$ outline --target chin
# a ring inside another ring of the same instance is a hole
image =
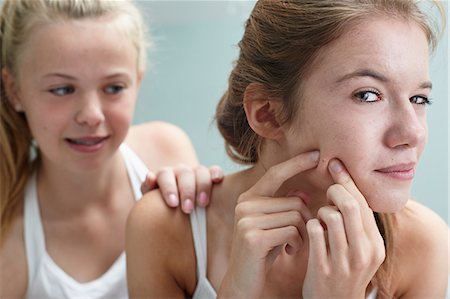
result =
[[[401,190],[385,189],[382,191],[373,191],[367,196],[365,196],[368,204],[371,209],[375,212],[382,213],[394,213],[398,212],[403,209],[410,198],[410,190]]]

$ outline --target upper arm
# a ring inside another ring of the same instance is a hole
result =
[[[28,274],[27,269],[26,257],[23,238],[23,222],[21,217],[14,221],[10,231],[8,232],[4,241],[0,246],[0,298],[9,298],[13,299],[18,298],[23,298],[25,295],[27,287]]]
[[[151,169],[156,170],[164,166],[176,166],[180,164],[186,164],[193,167],[198,165],[197,157],[193,146],[187,134],[177,126],[163,122],[151,122],[132,127],[126,142],[130,144],[144,161]]]
[[[449,263],[448,259],[449,247],[449,228],[445,222],[435,213],[429,209],[418,203],[412,202],[409,205],[410,211],[408,219],[411,220],[401,222],[406,228],[401,232],[399,237],[402,249],[398,252],[407,258],[400,258],[402,263],[398,266],[403,268],[403,274],[405,278],[404,292],[400,298],[444,298],[446,293],[449,273]]]
[[[128,218],[126,233],[127,279],[130,298],[183,298],[195,284],[195,257],[190,239],[190,226],[187,216],[182,214],[178,209],[171,209],[166,206],[160,196],[158,191],[153,191],[140,200],[132,210]]]

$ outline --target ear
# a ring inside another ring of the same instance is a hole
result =
[[[141,70],[139,72],[138,70],[137,78],[138,86],[139,88],[141,84],[144,77],[145,71]]]
[[[2,80],[5,90],[6,96],[8,101],[14,108],[17,112],[22,112],[23,110],[18,93],[16,81],[13,75],[8,69],[4,68],[3,67],[1,72]]]
[[[273,140],[278,140],[284,136],[282,128],[277,118],[279,112],[281,108],[281,102],[269,94],[266,89],[262,84],[252,83],[245,89],[243,103],[248,122],[251,128],[259,135],[265,138]]]

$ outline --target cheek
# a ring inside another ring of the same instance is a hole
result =
[[[134,101],[123,101],[109,107],[104,112],[107,116],[108,122],[110,127],[114,130],[115,134],[119,134],[121,138],[124,139],[133,119],[134,107]]]

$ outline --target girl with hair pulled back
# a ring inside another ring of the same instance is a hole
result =
[[[167,123],[155,122],[130,127],[138,91],[145,69],[147,44],[142,16],[131,0],[113,1],[102,0],[3,0],[0,18],[0,59],[1,63],[0,110],[0,209],[1,216],[0,255],[0,298],[127,298],[124,246],[126,218],[136,200],[142,196],[141,184],[149,170],[155,171],[165,166],[176,166],[183,162],[183,177],[195,178],[186,184],[182,177],[178,182],[184,184],[178,194],[174,173],[168,168],[147,178],[147,183],[154,187],[158,184],[166,195],[167,205],[178,206],[178,198],[182,198],[183,210],[189,212],[193,207],[195,194],[191,194],[192,184],[199,186],[197,192],[202,195],[200,203],[206,205],[211,176],[217,173],[220,181],[220,169],[190,168],[197,165],[196,155],[188,137],[181,129]]]
[[[245,170],[226,176],[222,184],[213,187],[212,203],[207,209],[197,208],[189,217],[170,210],[152,197],[160,198],[158,192],[148,194],[131,212],[127,229],[127,250],[130,297],[168,298],[444,298],[448,277],[448,226],[440,217],[419,203],[410,200],[412,179],[427,139],[426,110],[432,87],[429,77],[429,52],[437,45],[437,30],[416,1],[392,0],[280,1],[258,0],[246,24],[244,34],[239,44],[239,56],[230,75],[228,89],[216,107],[216,121],[228,154],[234,161],[251,166]],[[429,1],[442,12],[439,1]],[[142,237],[151,236],[152,244]],[[171,262],[176,255],[178,263]],[[154,217],[143,217],[149,213]]]

